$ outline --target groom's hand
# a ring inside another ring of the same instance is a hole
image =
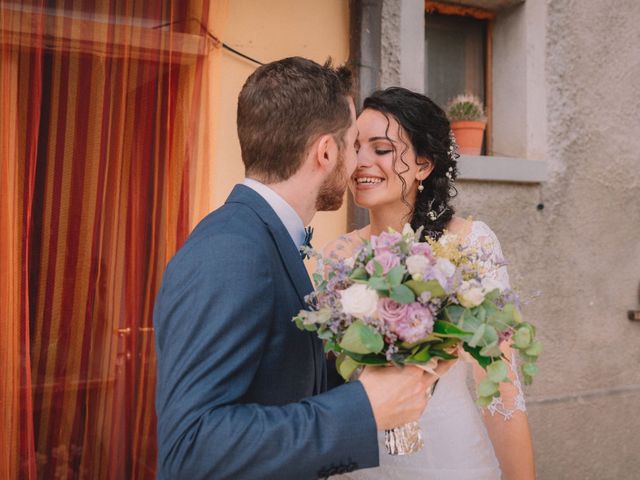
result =
[[[378,431],[394,428],[409,422],[418,420],[427,405],[428,393],[438,377],[428,373],[415,366],[406,366],[402,368],[394,367],[365,367],[359,378],[368,396],[374,415]],[[435,369],[438,374],[442,375],[448,368],[452,362],[444,362]]]

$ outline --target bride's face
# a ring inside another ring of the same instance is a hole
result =
[[[424,170],[416,162],[416,154],[407,134],[392,116],[387,116],[375,110],[365,109],[357,119],[358,133],[358,141],[356,145],[358,152],[357,167],[349,182],[349,187],[357,205],[368,209],[395,204],[403,205],[403,183],[400,177],[405,180],[404,200],[410,204],[414,204],[417,191],[418,180],[426,177]]]

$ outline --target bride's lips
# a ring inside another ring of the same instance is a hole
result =
[[[380,177],[369,175],[359,175],[353,178],[357,190],[367,190],[375,188],[382,184],[385,180]]]

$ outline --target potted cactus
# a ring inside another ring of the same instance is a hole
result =
[[[452,131],[458,145],[459,153],[470,155],[480,155],[486,123],[486,118],[483,105],[481,101],[478,97],[471,94],[462,94],[456,96],[448,102],[446,110],[451,124]]]

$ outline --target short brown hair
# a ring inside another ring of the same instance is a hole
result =
[[[310,144],[321,135],[328,134],[337,135],[339,144],[351,123],[351,116],[348,99],[351,94],[352,78],[350,70],[343,66],[334,68],[329,60],[323,65],[301,57],[292,57],[276,61],[260,67],[248,79],[239,94],[237,116],[237,126],[243,160],[247,176],[254,176],[267,183],[287,180],[299,169]]]

